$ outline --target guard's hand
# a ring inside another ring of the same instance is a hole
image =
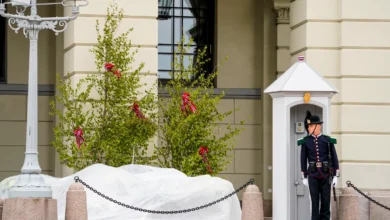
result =
[[[306,178],[305,177],[302,181],[304,185],[308,187],[308,179]]]
[[[332,186],[336,186],[338,181],[338,177],[333,177]]]

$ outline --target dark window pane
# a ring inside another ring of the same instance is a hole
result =
[[[184,45],[183,47],[186,54],[193,54],[197,53],[197,49],[195,48],[198,46],[194,46]],[[175,46],[175,52],[177,52],[179,47],[177,46]]]
[[[185,55],[183,58],[183,64],[186,69],[190,67],[192,67],[195,62],[193,61],[194,57],[194,55]]]
[[[168,72],[174,69],[175,73],[173,74],[176,78],[181,76],[185,70],[194,65],[199,49],[203,49],[206,45],[208,46],[213,45],[214,20],[214,8],[215,0],[173,0],[174,4],[169,22],[167,21],[159,23],[159,40],[158,51],[159,55],[158,68],[159,69],[158,74],[160,79],[172,79]],[[203,69],[211,69],[213,64],[211,60]],[[185,49],[183,51],[178,51],[179,46]],[[172,67],[172,62],[176,62],[176,66]],[[190,39],[194,42],[189,46]],[[176,60],[172,60],[173,56],[175,56]],[[181,41],[183,37],[184,42]]]
[[[158,14],[161,16],[172,16],[173,14],[173,9],[169,7],[160,7],[158,10]]]
[[[198,34],[196,18],[183,18],[183,29],[184,35],[185,41],[184,39],[184,44],[189,44],[190,40],[190,38],[196,39]],[[195,40],[192,44],[196,44]]]
[[[172,48],[172,46],[163,46],[159,45],[158,48],[158,52],[161,53],[173,53]]]
[[[174,0],[174,7],[181,7],[182,5],[182,0]]]
[[[158,0],[159,9],[160,8],[164,7],[167,8],[172,8],[173,6],[173,1],[171,0]]]
[[[195,55],[186,55],[180,56],[182,55],[176,55],[175,57],[177,64],[180,64],[176,66],[175,65],[175,70],[187,69],[194,65],[194,61]]]
[[[199,17],[203,18],[203,17],[207,16],[208,11],[204,9],[202,9],[198,10],[199,15],[198,13]]]
[[[197,36],[197,43],[202,45],[206,45],[208,42],[208,35],[209,35],[208,31],[208,27],[205,19],[200,19],[200,24],[199,22],[200,28],[197,30],[199,30],[199,34]]]
[[[197,16],[196,9],[184,9],[183,12],[183,16],[195,17]]]
[[[172,77],[170,73],[166,71],[159,71],[158,74],[158,78],[163,79],[172,79]]]
[[[172,44],[172,19],[167,19],[169,20],[159,20],[158,27],[158,42],[162,44]]]
[[[183,7],[196,8],[198,4],[198,0],[184,0],[183,5]]]
[[[187,53],[189,53],[193,54],[197,53],[197,48],[196,50],[197,46],[190,46],[187,51]]]
[[[182,28],[181,30],[182,24],[182,19],[180,18],[175,18],[174,21],[174,43],[176,44],[180,44],[182,36]]]
[[[199,8],[208,8],[208,7],[210,4],[209,0],[197,0],[197,1]]]
[[[158,69],[161,70],[171,70],[172,62],[172,55],[163,54],[159,54],[158,57]]]
[[[180,9],[175,9],[174,11],[174,15],[177,16],[182,16],[182,10]]]
[[[174,61],[176,65],[174,66],[174,70],[180,70],[182,69],[181,65],[182,61],[182,56],[178,55],[175,55]]]
[[[209,49],[210,45],[201,45],[196,47],[196,51],[198,52],[200,52],[198,51],[203,52],[207,46],[206,54],[208,52],[210,48]]]

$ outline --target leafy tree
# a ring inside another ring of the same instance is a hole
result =
[[[152,158],[147,155],[149,140],[156,135],[157,127],[157,98],[153,88],[145,90],[146,83],[141,83],[140,73],[144,65],[143,63],[134,69],[134,57],[139,50],[133,48],[129,36],[132,29],[117,36],[119,25],[123,17],[123,11],[114,2],[107,10],[107,15],[102,32],[98,20],[96,24],[97,38],[98,44],[90,51],[94,54],[98,74],[89,74],[77,82],[77,86],[73,86],[78,79],[68,74],[64,79],[58,76],[57,88],[60,94],[56,95],[56,102],[51,102],[52,114],[57,116],[59,122],[54,131],[55,139],[53,144],[59,154],[61,162],[69,167],[79,170],[96,163],[101,163],[116,167],[134,162],[132,157],[136,158],[136,163],[141,164],[149,163]],[[78,137],[82,144],[77,146],[75,133],[80,128],[84,134]],[[56,108],[56,104],[63,106],[63,110]],[[134,107],[139,106],[139,112]]]
[[[228,154],[234,147],[233,143],[235,136],[239,134],[241,130],[237,127],[229,124],[225,129],[219,124],[225,117],[233,113],[233,110],[227,110],[223,114],[217,110],[217,105],[224,96],[225,91],[218,95],[214,94],[214,82],[219,72],[215,70],[210,73],[207,72],[206,65],[210,60],[206,55],[207,47],[200,49],[193,65],[193,60],[188,60],[191,65],[185,66],[184,61],[185,54],[190,48],[179,46],[176,52],[175,59],[173,65],[175,70],[180,70],[171,75],[173,79],[166,84],[160,86],[168,93],[167,97],[159,97],[159,109],[160,113],[159,134],[159,145],[155,147],[155,153],[157,164],[162,167],[168,167],[177,169],[191,176],[206,174],[215,175],[224,170],[231,161],[232,156]],[[183,106],[183,99],[188,98],[187,104]]]

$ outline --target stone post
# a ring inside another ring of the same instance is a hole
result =
[[[369,205],[369,209],[368,214],[369,212],[369,218],[366,219],[381,220],[389,219],[389,211],[378,205],[373,203],[370,203]],[[382,191],[373,191],[369,193],[369,195],[371,198],[384,205],[390,207],[390,192]]]
[[[259,190],[259,188],[255,185],[249,185],[243,194],[242,203],[242,220],[264,220],[263,201],[262,194]]]
[[[45,198],[9,198],[5,199],[3,205],[2,220],[30,220],[34,219],[39,220],[57,220],[58,218],[57,203],[57,199]]]
[[[347,187],[342,190],[342,194],[339,198],[339,206],[340,204],[338,219],[343,220],[360,220],[359,201],[358,195],[355,192],[353,188]]]
[[[84,189],[82,184],[78,183],[75,183],[71,184],[67,193],[66,201],[65,220],[88,220],[87,208],[87,204],[86,193]]]
[[[0,220],[2,220],[3,206],[3,201],[0,197]]]

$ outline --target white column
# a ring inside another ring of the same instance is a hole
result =
[[[290,67],[290,3],[283,3],[275,2],[275,9],[277,13],[277,77],[278,77],[286,70]]]
[[[272,165],[272,98],[268,94],[261,96],[263,108],[262,116],[262,135],[263,167],[262,171],[263,181],[261,190],[264,201],[264,215],[271,214],[272,194],[272,172],[273,174]],[[275,24],[277,17],[273,1],[265,1],[264,4],[264,56],[263,54],[264,60],[263,79],[262,88],[266,88],[273,83],[276,78],[276,69],[277,53],[276,49],[277,41],[277,32]]]

